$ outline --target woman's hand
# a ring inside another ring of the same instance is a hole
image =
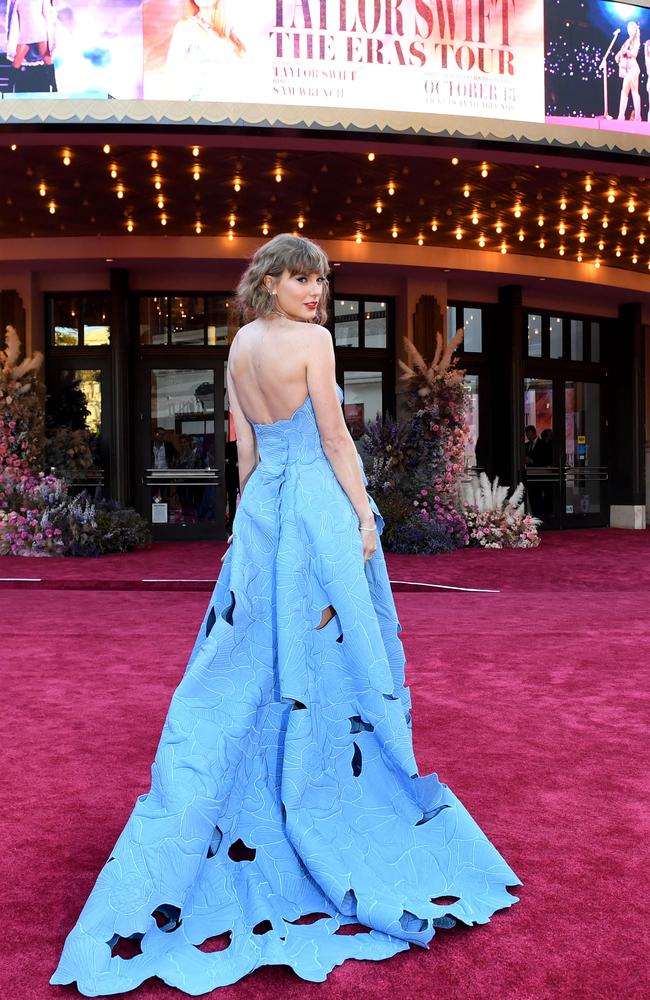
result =
[[[368,561],[377,549],[377,536],[375,524],[373,518],[372,522],[367,521],[360,524],[359,529],[361,535],[363,547],[363,554],[364,562]]]
[[[232,534],[228,537],[227,542],[228,547],[232,542],[233,538],[233,534]],[[227,548],[220,560],[222,562],[224,561],[228,552]]]

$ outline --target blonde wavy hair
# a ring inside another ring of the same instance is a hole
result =
[[[238,55],[243,55],[246,50],[244,44],[229,25],[227,16],[223,8],[223,0],[214,0],[209,16],[209,23],[212,29],[219,37],[230,40]],[[191,0],[188,0],[189,15],[194,16],[200,13],[200,7]]]
[[[280,234],[258,248],[237,287],[237,300],[243,319],[247,322],[259,317],[269,317],[274,313],[275,305],[274,298],[264,284],[264,278],[268,275],[278,279],[286,270],[291,275],[317,273],[327,278],[330,268],[328,258],[320,246],[308,239],[288,234]],[[329,287],[326,281],[313,322],[321,324],[326,321],[329,295]]]

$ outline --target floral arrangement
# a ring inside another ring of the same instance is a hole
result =
[[[367,462],[369,487],[374,494],[386,523],[383,539],[386,548],[395,551],[433,554],[468,545],[469,536],[459,497],[459,481],[464,468],[464,451],[469,431],[467,423],[467,396],[463,382],[465,372],[458,368],[454,353],[465,333],[461,328],[445,348],[439,333],[433,360],[429,365],[409,341],[404,341],[412,367],[401,361],[402,377],[406,384],[404,400],[411,417],[401,423],[386,418],[368,423],[362,442]]]
[[[77,475],[80,468],[87,468],[87,444],[82,431],[73,430],[48,445],[46,440],[42,388],[37,377],[43,357],[37,353],[19,363],[21,347],[15,328],[7,327],[6,350],[0,353],[0,555],[48,556],[55,555],[93,556],[109,551],[124,551],[149,544],[151,539],[149,526],[136,512],[108,502],[96,508],[85,492],[75,497],[69,496],[67,480],[59,475],[46,474],[39,466],[52,455],[46,449],[66,446],[68,453],[58,466]]]
[[[498,476],[492,484],[483,472],[479,478],[475,478],[463,487],[464,498],[463,512],[469,534],[469,544],[486,548],[533,548],[538,546],[540,541],[538,530],[539,520],[526,513],[524,505],[524,486],[520,483],[508,499],[509,488],[500,486]]]

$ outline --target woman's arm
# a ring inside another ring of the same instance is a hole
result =
[[[326,328],[313,326],[309,333],[309,347],[307,361],[307,385],[317,423],[323,449],[341,486],[347,495],[357,514],[361,526],[371,528],[374,524],[374,517],[363,481],[356,448],[346,425],[338,397],[336,385],[334,353],[331,334]]]
[[[236,436],[239,473],[240,495],[243,495],[245,485],[259,462],[259,456],[255,434],[239,403],[233,380],[228,369],[227,374],[227,383],[229,407],[234,419]]]

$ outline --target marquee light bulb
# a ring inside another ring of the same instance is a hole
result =
[[[108,155],[111,151],[111,148],[109,144],[105,144],[103,147],[103,152]]]
[[[601,240],[598,245],[598,249],[602,252],[604,249],[604,244]]]
[[[640,245],[644,245],[645,243],[645,237],[642,235],[641,234],[638,241]]]
[[[393,228],[392,232],[392,236],[393,238],[397,238],[398,234],[398,232],[396,228]]]
[[[463,192],[465,198],[469,198],[470,194],[470,189],[468,185],[465,185]]]
[[[541,214],[538,219],[538,225],[539,227],[543,227],[545,222],[544,218]]]
[[[539,245],[540,249],[544,249],[545,247],[545,243],[544,239],[542,239],[539,241]]]
[[[262,232],[264,236],[267,236],[269,232],[269,229],[268,225],[264,224],[262,228]]]
[[[361,244],[363,239],[362,235],[359,233],[356,234],[355,240],[356,244]]]
[[[420,236],[419,235],[417,242],[419,246],[422,246],[424,242],[423,238]]]
[[[592,188],[591,180],[588,176],[585,182],[585,190],[587,193],[591,192]]]
[[[154,182],[154,186],[156,190],[160,190],[162,185],[161,181],[159,177],[156,177]]]
[[[229,224],[230,228],[234,228],[236,224],[236,219],[234,215],[231,215],[229,219]]]
[[[479,217],[476,211],[474,211],[471,220],[474,225],[477,225],[479,221]]]
[[[118,172],[116,164],[112,164],[110,170],[110,176],[114,179],[116,179],[118,175]]]
[[[118,198],[119,199],[123,199],[124,194],[124,190],[122,185],[120,185],[117,189],[116,193]]]
[[[484,237],[482,234],[479,239],[479,245],[481,248],[485,247],[486,242]]]
[[[39,193],[42,198],[46,195],[46,187],[43,181],[39,187]]]
[[[202,227],[200,221],[197,221],[195,225],[195,231],[197,235],[201,233],[202,231]]]
[[[564,246],[561,246],[558,251],[560,256],[564,256],[565,254],[565,250]]]
[[[501,222],[498,222],[496,226],[496,230],[497,234],[501,234],[503,230],[503,228]]]
[[[615,195],[614,191],[610,189],[607,199],[608,203],[612,204],[615,200]]]
[[[560,207],[561,211],[565,211],[567,207],[567,204],[565,199],[563,198],[560,204]]]
[[[504,242],[501,246],[500,250],[501,254],[504,254],[504,256],[507,252],[507,248]]]
[[[615,253],[615,254],[617,258],[620,258],[621,256],[621,250],[618,246]]]
[[[70,151],[66,149],[66,150],[63,151],[63,155],[62,159],[63,163],[65,166],[69,166],[71,162],[71,155]]]
[[[54,214],[56,210],[56,206],[54,202],[55,201],[51,201],[49,205],[49,210],[50,214]]]
[[[236,177],[233,184],[234,191],[238,193],[241,189],[241,179],[238,177]]]
[[[436,233],[438,229],[438,225],[436,221],[432,222],[431,227],[432,232]]]
[[[633,264],[637,264],[638,260],[638,258],[635,254],[632,258],[632,262]]]
[[[514,210],[514,214],[515,218],[520,218],[522,213],[521,206],[517,203]]]
[[[133,231],[134,227],[132,220],[128,220],[127,225],[127,230],[129,233]]]
[[[486,163],[482,165],[481,173],[481,177],[486,178],[488,177],[489,171]]]
[[[630,213],[634,213],[636,207],[634,202],[631,198],[628,204],[628,212]]]
[[[607,229],[609,224],[607,218],[605,217],[602,222],[602,227],[603,229]]]
[[[457,240],[462,240],[463,236],[462,230],[458,227],[455,233],[455,236]]]
[[[578,253],[577,257],[577,261],[582,263],[583,257],[581,253]]]
[[[161,196],[157,201],[157,205],[159,209],[163,209],[164,207],[164,200]]]
[[[193,179],[197,182],[200,178],[200,169],[198,164],[196,164],[193,171]]]
[[[595,268],[600,268],[601,264],[599,259],[596,259],[596,261],[594,263]]]
[[[277,183],[281,183],[282,179],[282,173],[280,169],[278,168],[275,173],[275,179]]]
[[[376,157],[374,152],[369,152],[367,157],[369,162],[373,162],[374,161]]]
[[[518,234],[518,238],[520,242],[523,242],[525,237],[523,230],[520,230]]]
[[[381,214],[383,210],[383,207],[381,201],[377,201],[375,208],[377,214]]]
[[[586,238],[584,233],[580,233],[579,238],[579,242],[582,244],[584,244]]]
[[[154,170],[158,168],[159,162],[158,160],[155,156],[151,158],[150,164],[151,166]]]
[[[395,187],[393,182],[391,181],[389,184],[387,189],[388,191],[389,196],[393,196],[395,193]]]
[[[457,164],[458,166],[459,161],[458,157],[454,156],[451,160],[452,165],[456,166]]]
[[[624,224],[621,229],[621,234],[624,236],[626,236],[628,231],[626,226]]]
[[[167,218],[166,215],[163,214],[161,217],[160,222],[161,220],[161,225],[166,226],[167,222]]]
[[[586,221],[589,217],[589,213],[587,209],[583,208],[581,215],[581,218]]]
[[[229,241],[233,241],[234,239],[234,235],[232,230],[229,230],[228,235],[228,239]]]
[[[192,154],[194,157],[198,157],[200,152],[199,148],[198,146],[194,146],[192,150]]]

